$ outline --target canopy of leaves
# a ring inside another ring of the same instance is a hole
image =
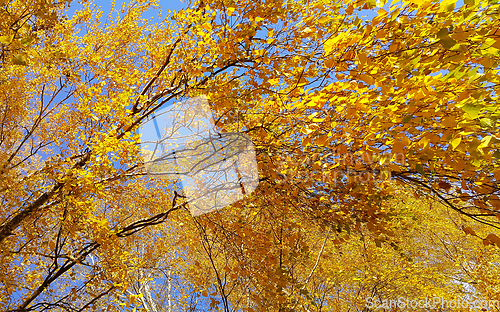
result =
[[[103,13],[88,0],[70,17],[66,14],[69,1],[0,1],[0,310],[5,311],[83,311],[89,309],[108,311],[326,311],[363,310],[368,296],[382,299],[442,297],[448,300],[462,296],[499,301],[499,238],[495,233],[500,227],[500,140],[499,123],[500,5],[495,1],[414,0],[389,3],[370,0],[192,0],[186,9],[160,15],[156,1],[138,0]],[[207,97],[219,130],[246,133],[255,146],[260,180],[257,189],[242,200],[222,210],[195,217],[189,214],[185,197],[176,179],[154,179],[148,175],[141,154],[139,128],[166,104],[199,96]],[[143,17],[153,10],[159,18]]]

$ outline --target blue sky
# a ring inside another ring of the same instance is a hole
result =
[[[160,0],[159,2],[161,9],[165,11],[169,10],[180,9],[187,7],[187,3],[184,3],[179,0]],[[111,1],[93,1],[93,3],[102,8],[105,13],[109,12],[109,11],[111,7]],[[115,3],[115,7],[120,8],[123,3],[128,3],[132,1],[129,1],[117,0]]]
[[[162,14],[164,15],[170,10],[179,10],[187,7],[187,0],[183,0],[184,2],[180,0],[159,0],[159,4],[161,9],[164,13]],[[112,1],[101,0],[97,0],[91,2],[95,4],[95,5],[101,7],[103,14],[104,19],[110,11],[111,7]],[[69,10],[68,15],[71,15],[77,8],[81,7],[80,1],[73,1],[71,5]],[[115,9],[121,9],[122,4],[132,2],[129,0],[115,0]],[[157,16],[158,12],[152,10],[148,12],[150,15],[146,15],[145,17]]]

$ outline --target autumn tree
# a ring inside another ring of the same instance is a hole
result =
[[[189,259],[197,259],[182,265],[192,270],[185,278],[197,285],[217,285],[220,275],[223,279],[221,285],[230,295],[234,310],[261,311],[265,310],[298,311],[375,311],[367,306],[377,300],[398,302],[399,298],[410,300],[432,300],[436,297],[449,301],[467,297],[471,301],[478,299],[497,300],[492,291],[497,288],[492,278],[498,274],[498,264],[492,260],[499,256],[495,246],[478,244],[478,239],[463,231],[464,227],[469,228],[471,221],[429,198],[416,199],[401,189],[399,195],[388,201],[389,211],[397,211],[398,215],[389,222],[390,227],[378,232],[363,225],[349,232],[335,228],[323,228],[307,223],[297,214],[285,209],[286,218],[277,218],[277,211],[263,210],[257,213],[247,213],[235,217],[235,211],[204,219],[204,226],[208,237],[204,241],[194,240],[183,243],[184,248],[188,247]],[[202,294],[208,301],[217,300],[221,292],[207,292]],[[476,224],[474,228],[483,235],[489,230],[486,225]],[[411,309],[417,311],[429,311],[423,307]],[[480,272],[484,272],[491,277],[485,280]],[[213,260],[213,254],[225,253]],[[381,239],[385,236],[387,243],[381,245]],[[211,272],[209,282],[204,272]],[[393,311],[407,311],[406,306]]]
[[[29,50],[29,46],[33,41],[37,40],[37,35],[40,31],[47,30],[53,27],[62,16],[56,12],[68,5],[70,1],[66,0],[60,1],[50,1],[34,0],[32,1],[11,1],[2,3],[0,29],[0,44],[2,44],[0,58],[2,66],[7,63],[11,63],[19,65],[26,65],[27,59],[26,50]]]
[[[436,236],[451,235],[456,242],[457,257],[468,257],[478,265],[466,271],[483,281],[476,287],[477,294],[495,296],[497,270],[487,264],[496,254],[500,239],[492,232],[499,227],[498,76],[500,29],[497,2],[466,1],[462,6],[454,1],[403,1],[394,3],[372,1],[191,1],[187,8],[158,19],[144,18],[145,11],[159,9],[155,1],[139,0],[113,9],[107,17],[88,0],[72,16],[66,16],[66,1],[2,1],[0,86],[0,306],[4,311],[83,310],[98,307],[109,311],[138,308],[152,309],[151,271],[171,268],[184,286],[178,289],[180,309],[299,311],[321,306],[342,310],[347,302],[360,303],[361,297],[376,289],[377,296],[397,295],[396,289],[412,291],[398,269],[408,265],[408,281],[422,281],[421,276],[429,273],[434,283],[417,285],[420,295],[434,289],[454,289],[453,278],[466,278],[455,271],[449,271],[454,262],[435,249],[418,256],[436,263],[438,271],[398,256],[397,243],[407,238],[398,223],[399,217],[418,236],[404,246],[410,253],[434,239],[430,230],[419,230],[398,199],[423,196],[435,204],[411,200],[412,205],[424,205],[418,212],[423,227],[442,226]],[[175,178],[161,180],[148,176],[142,156],[138,129],[166,104],[205,95],[214,114],[215,125],[224,131],[244,133],[254,141],[261,183],[248,198],[217,212],[193,218],[187,210],[189,204]],[[447,208],[454,217],[472,222],[459,230],[450,226],[448,219],[427,220],[424,215],[443,216]],[[486,249],[473,258],[466,251],[471,239]],[[346,271],[352,283],[341,287],[331,281],[344,277],[332,272]],[[380,277],[371,275],[376,267],[373,263],[388,262]],[[356,264],[364,270],[355,274],[348,266]],[[360,292],[357,299],[341,288]],[[456,244],[447,240],[437,250]],[[368,237],[363,245],[352,238]],[[459,240],[459,233],[468,233],[467,240]]]

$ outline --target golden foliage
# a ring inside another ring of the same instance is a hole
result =
[[[499,228],[499,100],[500,28],[497,3],[466,0],[462,6],[452,1],[404,1],[391,4],[374,0],[237,1],[217,0],[191,1],[187,9],[171,12],[162,21],[143,17],[158,7],[155,1],[137,0],[111,12],[104,23],[101,12],[87,0],[71,17],[65,17],[66,1],[0,1],[0,122],[0,309],[4,311],[98,309],[112,311],[154,308],[167,295],[165,306],[182,310],[199,304],[198,309],[257,311],[342,311],[354,306],[363,309],[367,296],[423,298],[437,293],[452,300],[467,291],[474,297],[498,300],[498,236],[492,232]],[[185,198],[175,180],[157,180],[145,175],[137,129],[165,104],[202,95],[208,97],[218,128],[248,134],[255,144],[260,174],[259,188],[245,199],[221,211],[194,218],[187,215]]]

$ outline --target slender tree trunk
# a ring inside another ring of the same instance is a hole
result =
[[[168,294],[168,312],[172,312],[172,300],[171,294],[172,280],[171,276],[172,272],[171,266],[169,266],[168,273],[167,281],[168,285],[167,284]]]

